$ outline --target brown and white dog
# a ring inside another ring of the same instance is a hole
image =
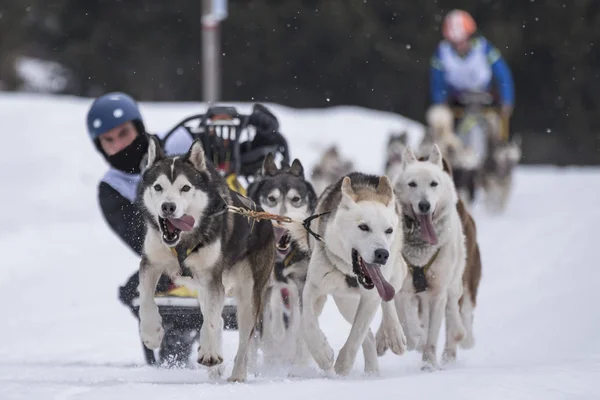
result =
[[[408,266],[409,274],[394,299],[397,312],[407,336],[408,349],[420,349],[422,353],[423,369],[432,370],[439,369],[436,353],[436,348],[442,322],[446,315],[446,344],[442,360],[451,359],[456,350],[458,343],[463,340],[465,333],[459,308],[459,301],[463,294],[462,276],[465,269],[466,249],[462,224],[457,210],[458,196],[450,175],[444,172],[441,152],[438,146],[434,145],[431,153],[426,161],[419,161],[409,146],[403,157],[403,168],[394,184],[394,189],[401,203],[404,214],[404,239],[402,255]],[[383,320],[377,336],[380,354],[385,346],[387,339],[384,333],[387,321]],[[419,317],[419,306],[422,312]]]
[[[462,200],[458,198],[456,209],[461,223],[464,236],[466,257],[464,271],[462,275],[462,295],[458,301],[460,317],[465,333],[464,338],[458,342],[461,348],[466,349],[473,348],[475,341],[473,331],[473,317],[481,274],[482,267],[475,222],[471,215],[467,210]],[[446,347],[444,354],[444,361],[448,362],[456,359],[456,338],[447,335]],[[377,350],[379,356],[383,355],[387,349],[385,338],[380,329],[377,334]],[[418,304],[419,324],[421,329],[425,329],[430,324],[423,320],[425,316],[423,304],[420,300]],[[442,160],[443,171],[452,176],[451,168],[446,160]],[[453,327],[447,325],[451,322],[452,315],[448,314],[452,308],[446,307],[446,315],[447,331]],[[412,341],[412,348],[423,347]],[[447,301],[456,301],[450,295]],[[407,323],[406,318],[400,318],[403,323]],[[423,158],[419,158],[421,162],[427,160]],[[415,275],[410,275],[411,282]],[[411,328],[405,328],[406,332]]]

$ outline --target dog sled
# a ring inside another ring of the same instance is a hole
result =
[[[182,120],[169,131],[163,140],[177,130],[183,128],[187,130],[193,138],[201,140],[207,157],[225,178],[230,188],[238,193],[246,195],[246,188],[261,168],[267,154],[272,153],[281,157],[284,162],[289,163],[289,152],[286,139],[279,131],[279,123],[276,117],[265,107],[259,104],[255,104],[250,114],[240,114],[235,107],[225,106],[212,106],[203,114],[192,115]],[[170,366],[185,366],[193,344],[198,337],[203,318],[197,299],[197,293],[185,287],[172,285],[166,289],[155,294],[155,300],[162,318],[165,334],[161,348],[155,352],[142,345],[147,364],[165,363]],[[238,330],[237,310],[234,298],[227,293],[222,314],[225,330]],[[137,317],[139,311],[139,298],[133,298],[132,310]],[[240,177],[245,180],[246,185],[242,184]]]

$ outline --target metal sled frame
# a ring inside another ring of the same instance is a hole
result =
[[[226,176],[233,174],[244,177],[249,183],[249,177],[253,177],[254,171],[250,173],[244,170],[243,166],[264,159],[268,153],[281,154],[286,158],[289,153],[287,142],[281,133],[274,133],[283,144],[283,152],[280,145],[264,146],[252,150],[252,138],[249,121],[250,115],[240,114],[234,107],[224,106],[212,106],[205,113],[193,115],[182,120],[167,133],[166,137],[181,127],[186,128],[193,138],[199,138],[202,142],[206,157],[214,163],[218,170]],[[225,169],[219,165],[225,162]],[[228,154],[232,159],[227,160]],[[218,152],[222,154],[214,154]]]

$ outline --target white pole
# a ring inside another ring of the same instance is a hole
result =
[[[203,95],[204,101],[213,104],[220,100],[220,67],[219,63],[220,59],[219,54],[220,49],[219,42],[219,20],[213,8],[213,0],[202,0],[203,7],[202,24],[202,43],[203,65]]]

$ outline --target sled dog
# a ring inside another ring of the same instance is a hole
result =
[[[402,253],[409,270],[409,274],[395,300],[397,311],[406,333],[408,348],[422,350],[423,369],[435,370],[439,368],[436,353],[436,346],[442,322],[445,314],[447,335],[443,359],[448,362],[455,357],[457,344],[466,336],[459,310],[459,300],[463,294],[462,281],[466,258],[465,239],[461,222],[457,209],[458,196],[450,175],[443,170],[442,154],[438,146],[434,145],[428,159],[424,161],[418,161],[409,146],[403,157],[403,168],[393,186],[401,202],[404,213],[404,243]],[[386,344],[384,319],[377,334],[378,353],[382,354]]]
[[[197,362],[208,367],[212,376],[221,374],[223,360],[222,339],[223,321],[221,317],[225,293],[233,293],[236,300],[239,331],[239,344],[230,381],[245,381],[247,374],[248,345],[256,325],[260,325],[263,305],[262,301],[273,266],[275,243],[271,221],[249,221],[243,216],[227,212],[227,206],[258,208],[250,200],[229,189],[224,179],[207,159],[200,140],[194,141],[186,155],[166,157],[155,137],[151,136],[146,161],[138,191],[138,198],[147,228],[139,270],[140,282],[140,332],[143,343],[150,349],[158,348],[164,336],[161,317],[154,299],[155,286],[162,272],[166,273],[178,284],[197,291],[199,304],[204,320],[200,330],[200,341]]]
[[[389,180],[386,176],[375,176],[354,172],[344,177],[326,189],[319,199],[316,214],[328,213],[315,220],[314,230],[323,240],[311,239],[311,255],[303,297],[302,325],[307,347],[321,369],[330,370],[332,366],[338,375],[347,375],[353,366],[361,344],[365,361],[365,373],[376,374],[379,370],[374,336],[369,326],[378,308],[382,306],[385,323],[385,333],[393,353],[404,354],[406,347],[406,339],[392,300],[399,289],[407,273],[407,267],[401,255],[403,241],[402,212]],[[329,294],[333,296],[336,306],[344,318],[352,325],[349,336],[334,362],[334,352],[319,325],[318,319]]]
[[[265,305],[262,329],[260,333],[259,346],[262,349],[265,361],[270,364],[305,365],[308,361],[308,350],[305,348],[301,333],[302,292],[304,287],[310,256],[307,234],[299,224],[274,225],[276,241],[275,264],[271,281],[264,301]],[[316,207],[317,197],[312,184],[305,179],[304,169],[299,159],[295,159],[290,166],[282,163],[281,169],[276,166],[273,155],[269,154],[265,159],[261,170],[257,178],[248,188],[248,196],[268,212],[289,217],[297,221],[302,221],[312,215]],[[290,230],[297,230],[294,235]]]

